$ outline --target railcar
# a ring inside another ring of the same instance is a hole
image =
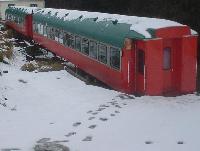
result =
[[[32,38],[33,33],[32,32],[32,14],[36,11],[40,9],[36,7],[21,7],[23,6],[17,7],[17,6],[15,7],[9,7],[8,10],[7,8],[5,13],[6,25],[9,27],[13,29],[19,33],[27,37]]]
[[[196,62],[197,40],[197,33],[192,30],[188,26],[180,24],[176,22],[162,19],[140,17],[101,13],[71,10],[44,8],[37,11],[31,15],[32,19],[32,29],[28,29],[32,39],[47,49],[73,63],[79,68],[115,89],[126,93],[147,95],[182,94],[191,93],[195,91],[196,87]],[[28,28],[27,24],[24,24],[25,28]],[[13,10],[20,9],[13,7]]]

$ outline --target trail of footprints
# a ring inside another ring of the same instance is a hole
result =
[[[123,108],[123,106],[129,105],[128,104],[129,102],[124,100],[131,100],[136,99],[132,96],[130,96],[125,94],[121,94],[114,98],[113,97],[112,101],[108,102],[105,104],[100,104],[98,108],[94,110],[90,110],[86,112],[89,116],[87,119],[87,120],[92,122],[92,121],[96,119],[97,120],[101,120],[99,121],[105,122],[109,120],[109,118],[107,117],[98,117],[96,116],[100,113],[104,113],[105,110],[109,108],[114,108],[114,112],[111,112],[109,116],[112,118],[116,116],[121,112],[119,110]],[[80,141],[86,142],[90,142],[93,140],[93,136],[91,135],[89,135],[87,136]],[[65,135],[65,137],[69,138],[74,136],[78,134],[76,133],[78,132],[72,131]],[[77,128],[83,123],[79,121],[74,123],[71,125],[75,128]],[[94,124],[94,123],[86,127],[89,129],[94,130],[97,126],[97,124]],[[44,138],[40,140],[39,141],[38,143],[46,142],[50,141],[50,138]],[[150,140],[148,140],[144,142],[144,144],[149,145],[154,144],[154,142]],[[71,140],[67,139],[69,140],[53,141],[58,143],[63,142],[68,142]],[[176,144],[181,145],[186,143],[182,141],[177,141]],[[116,99],[117,97],[121,99],[117,101]]]
[[[99,105],[97,109],[93,110],[90,110],[86,112],[89,116],[87,119],[92,122],[92,121],[96,119],[97,120],[101,120],[99,121],[105,122],[109,120],[109,117],[98,117],[96,116],[100,113],[104,113],[105,110],[111,108],[113,109],[114,107],[114,112],[112,112],[110,113],[110,117],[114,117],[121,112],[119,110],[124,106],[128,105],[127,103],[129,102],[123,100],[131,100],[135,98],[133,97],[125,94],[121,94],[114,98],[113,97],[112,101],[108,102],[104,104]],[[82,141],[86,142],[87,141],[92,141],[93,137],[94,136],[89,135],[82,139]],[[70,132],[64,136],[68,137],[68,138],[73,136],[77,134],[76,132]],[[76,122],[72,124],[73,127],[77,127],[81,125],[83,123],[79,122]],[[87,127],[89,129],[95,129],[97,126],[97,124],[92,124]],[[116,100],[117,97],[119,98],[120,98],[120,100]],[[121,101],[123,102],[120,102]]]

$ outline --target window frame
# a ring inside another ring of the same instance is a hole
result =
[[[30,4],[30,7],[38,7],[38,4],[34,3],[35,4]]]
[[[89,44],[90,40],[88,38],[82,37],[81,42],[81,52],[86,55],[89,56]],[[86,48],[88,49],[87,52],[83,49]],[[84,39],[86,42],[83,42]],[[83,47],[86,46],[87,45],[87,47]]]
[[[94,40],[89,40],[89,56],[93,59],[98,60],[98,42]],[[96,45],[96,56],[95,57],[90,54],[92,54],[91,51],[91,43],[95,43]]]
[[[98,61],[104,64],[108,65],[108,46],[106,44],[98,43]],[[105,46],[106,48],[106,52],[105,55],[106,53],[105,59],[106,57],[106,62],[104,62],[100,60],[100,55],[99,57],[100,53],[99,48],[101,46]]]
[[[122,53],[120,49],[116,47],[110,46],[109,53],[109,60],[110,62],[109,63],[110,67],[117,70],[121,70],[121,60],[122,54],[121,56]],[[119,68],[113,65],[112,64],[112,59],[111,61],[112,57],[112,49],[111,51],[112,48],[119,52]]]
[[[80,51],[78,52],[82,52],[82,37],[77,35],[75,37],[75,50]],[[80,43],[80,48],[77,47],[77,39],[79,39]]]

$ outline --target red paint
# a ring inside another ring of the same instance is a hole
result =
[[[185,35],[191,35],[191,32],[189,27],[187,26],[180,26],[176,27],[169,27],[157,29],[155,33],[156,35],[156,37],[161,38],[176,38],[181,37]]]
[[[66,47],[56,42],[36,33],[33,33],[32,28],[32,15],[27,15],[25,18],[25,22],[23,27],[20,27],[16,24],[7,20],[6,24],[18,32],[28,37],[33,39],[44,47],[45,47],[59,56],[64,58],[77,66],[81,69],[95,77],[101,81],[107,84],[116,90],[131,94],[135,93],[149,95],[161,95],[166,94],[170,95],[177,94],[182,94],[191,93],[195,91],[196,87],[196,64],[197,42],[197,36],[192,36],[190,30],[189,26],[172,27],[164,28],[156,30],[155,35],[159,38],[154,39],[138,40],[133,40],[134,47],[130,50],[122,49],[121,67],[121,71],[114,70],[106,65],[95,60],[75,50]],[[170,46],[171,50],[171,70],[163,70],[163,49]],[[138,55],[139,51],[143,51],[145,55],[144,62],[145,60],[145,70],[144,74],[138,73],[138,64],[139,60]]]
[[[139,51],[143,51],[146,57],[146,51],[144,50],[146,50],[144,41],[137,41],[136,46],[137,44],[136,49],[137,47],[136,56],[136,60],[135,58],[136,62],[135,61],[136,65],[135,63],[136,71],[135,69],[136,86],[135,84],[136,89],[136,93],[141,94],[145,94],[145,76],[146,68],[145,66],[144,73],[145,74],[140,73],[138,70],[139,59],[138,57]],[[146,58],[145,56],[144,59],[145,65],[146,63]]]
[[[133,86],[133,84],[131,84],[132,86],[128,86],[127,60],[130,56],[125,53],[129,51],[123,50],[122,63],[122,71],[119,71],[112,69],[109,67],[83,54],[70,48],[65,47],[62,45],[54,41],[40,35],[36,33],[33,34],[33,39],[37,42],[39,43],[46,48],[58,55],[68,60],[77,66],[81,69],[107,84],[113,88],[117,90],[119,90],[123,92],[132,93]]]
[[[32,31],[33,28],[32,15],[31,16],[30,14],[26,16],[25,19],[25,27],[27,35],[29,38],[33,38],[33,29]]]
[[[196,63],[197,53],[197,36],[186,36],[182,38],[182,52],[181,59],[182,57],[181,64],[182,64],[180,89],[181,92],[187,94],[185,93],[190,93],[195,91],[196,87],[196,77],[197,73],[196,68],[197,61]]]
[[[24,19],[24,22],[22,26],[19,25],[14,22],[10,21],[6,21],[6,25],[11,28],[18,32],[19,33],[30,38],[32,38],[33,32],[32,28],[33,30],[32,19],[32,15],[26,15]]]
[[[154,39],[156,40],[151,40],[145,41],[145,45],[146,57],[145,56],[146,62],[146,76],[145,74],[146,80],[146,87],[145,94],[150,95],[161,95],[164,89],[163,88],[163,83],[164,79],[163,74],[163,50],[162,52],[163,47],[163,43],[162,39]]]

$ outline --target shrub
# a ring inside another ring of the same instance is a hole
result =
[[[37,69],[36,68],[34,65],[35,64],[29,63],[25,64],[21,67],[22,72],[23,71],[27,71],[31,72]]]
[[[13,32],[10,28],[8,31],[7,29],[7,33],[5,35],[6,38],[10,38],[13,37]]]

